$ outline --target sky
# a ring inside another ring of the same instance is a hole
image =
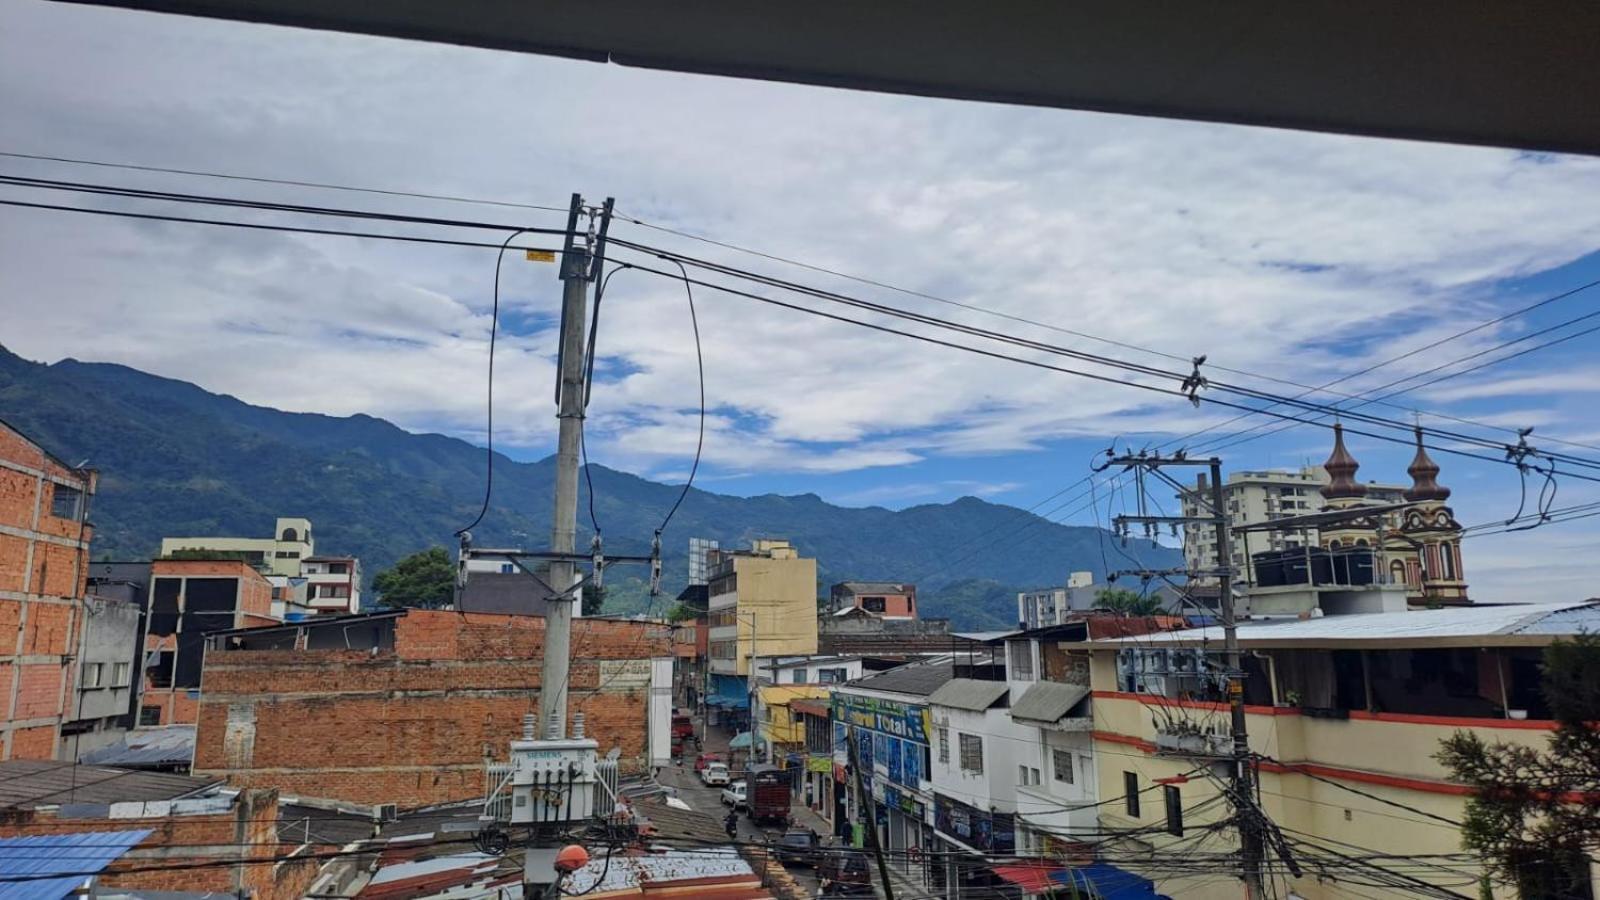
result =
[[[0,151],[564,207],[575,190],[592,202],[611,195],[623,216],[613,234],[865,299],[1141,364],[1180,369],[1204,353],[1211,378],[1285,394],[1345,376],[1600,277],[1600,160],[909,97],[668,73],[497,52],[21,0],[0,0]],[[281,409],[382,416],[405,428],[484,442],[486,364],[496,257],[490,250],[212,228],[0,207],[0,344],[30,359],[117,362]],[[1227,469],[1297,466],[1327,458],[1329,432],[1304,426],[1232,444],[1232,411],[873,332],[702,288],[695,291],[709,413],[698,486],[727,494],[815,493],[836,504],[902,507],[972,495],[1091,525],[1128,500],[1108,482],[1088,492],[1089,463],[1109,445],[1222,448]],[[683,284],[634,270],[619,272],[606,291],[588,433],[591,460],[663,481],[682,480],[694,456],[699,410],[695,343]],[[1584,335],[1364,409],[1505,441],[1532,425],[1534,444],[1600,460],[1600,335]],[[501,270],[495,447],[524,460],[552,453],[554,337],[561,293],[554,266],[508,255]],[[466,219],[517,227],[562,227],[564,212],[167,175],[0,157],[7,174]],[[1463,556],[1476,599],[1561,600],[1596,594],[1583,553],[1600,539],[1600,517],[1469,542]],[[1600,309],[1600,289],[1578,293],[1336,385],[1353,395],[1437,366],[1443,375],[1593,326],[1581,323],[1458,363],[1501,344]],[[1458,518],[1469,525],[1511,517],[1522,489],[1514,468],[1436,451]],[[1359,436],[1350,441],[1364,479],[1404,483],[1409,449]],[[195,209],[0,186],[0,198],[196,215]],[[1557,507],[1600,499],[1600,484],[1559,477]],[[304,224],[276,213],[204,214]],[[444,234],[436,229],[375,225],[370,230]],[[762,257],[673,232],[767,253]]]

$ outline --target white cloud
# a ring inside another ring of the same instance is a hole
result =
[[[1600,161],[1566,158],[1536,164],[1511,153],[910,98],[662,73],[467,49],[14,1],[0,46],[0,145],[26,150],[562,205],[570,189],[615,197],[629,214],[1076,330],[1309,384],[1458,329],[1463,321],[1505,306],[1483,283],[1564,263],[1600,246]],[[143,224],[8,210],[0,211],[7,304],[29,309],[7,323],[5,343],[28,356],[117,360],[280,408],[383,415],[403,425],[481,437],[492,253]],[[699,289],[710,423],[705,454],[714,471],[835,472],[1039,446],[1065,436],[1186,431],[1229,418],[1173,400],[905,341]],[[681,467],[694,446],[696,370],[682,286],[632,271],[617,276],[607,297],[600,349],[629,373],[596,391],[591,435],[602,458],[638,468]],[[497,362],[497,440],[534,449],[549,443],[552,341],[546,330],[501,340]],[[615,233],[986,327],[1174,369],[1186,365],[618,224]],[[557,226],[559,214],[18,164],[17,172]],[[552,269],[508,257],[500,299],[511,323],[553,315],[560,290]],[[1418,358],[1340,386],[1355,391],[1437,362]],[[1452,345],[1464,354],[1499,339],[1492,329]],[[997,347],[1075,369],[1090,364]]]

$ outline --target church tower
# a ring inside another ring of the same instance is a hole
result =
[[[1347,449],[1344,442],[1342,424],[1336,423],[1334,427],[1334,448],[1324,466],[1330,477],[1329,483],[1321,487],[1320,492],[1325,499],[1324,512],[1363,506],[1368,488],[1355,477],[1360,464]],[[1374,529],[1350,523],[1321,529],[1318,540],[1324,548],[1335,551],[1357,547],[1371,547],[1375,541]]]
[[[1460,553],[1461,527],[1445,502],[1452,492],[1437,482],[1440,468],[1428,455],[1424,446],[1422,429],[1415,429],[1416,453],[1407,471],[1414,483],[1404,494],[1406,500],[1416,504],[1403,512],[1401,529],[1390,564],[1395,575],[1400,573],[1395,567],[1403,564],[1409,602],[1415,605],[1458,605],[1470,603]]]

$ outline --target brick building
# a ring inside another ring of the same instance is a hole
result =
[[[147,726],[195,723],[206,632],[273,624],[278,621],[271,616],[272,584],[252,566],[240,560],[160,559],[151,563],[150,590],[144,644],[146,659],[138,725]]]
[[[8,425],[0,421],[0,714],[0,759],[52,759],[56,756],[63,718],[70,716],[75,678],[73,666],[81,625],[80,604],[84,595],[87,557],[93,528],[87,522],[88,505],[96,486],[96,473],[64,464]]]
[[[291,624],[213,634],[206,654],[193,768],[196,773],[225,778],[236,787],[276,787],[293,794],[413,807],[483,796],[486,759],[505,760],[508,740],[520,733],[522,715],[537,711],[545,624],[542,617],[424,610],[395,610],[348,617],[321,617]],[[670,628],[656,623],[582,618],[573,621],[569,711],[586,714],[587,735],[597,740],[602,754],[617,748],[625,772],[667,756],[671,666]]]
[[[145,891],[213,892],[220,896],[247,896],[259,900],[291,900],[304,896],[321,863],[315,853],[334,848],[280,839],[278,796],[269,789],[221,793],[216,780],[87,766],[65,768],[26,760],[0,764],[5,789],[0,794],[0,837],[65,835],[149,830],[148,835],[106,868],[97,881],[100,887]],[[291,839],[297,830],[283,829]]]

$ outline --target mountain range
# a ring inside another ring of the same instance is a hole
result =
[[[485,451],[471,443],[444,435],[411,433],[377,417],[292,413],[255,405],[121,365],[64,360],[49,365],[28,361],[0,346],[0,417],[68,463],[86,460],[101,476],[91,516],[96,528],[92,553],[96,559],[149,559],[165,535],[266,536],[278,516],[305,516],[315,523],[319,553],[358,555],[368,577],[406,554],[432,545],[455,546],[454,532],[476,516],[484,493]],[[1072,570],[1103,572],[1103,553],[1113,540],[1098,528],[1060,525],[1020,509],[970,497],[901,509],[841,507],[812,494],[739,497],[692,489],[663,536],[664,590],[673,596],[686,583],[688,537],[714,538],[729,548],[759,537],[785,537],[818,562],[820,588],[843,579],[917,582],[925,615],[948,615],[958,629],[1014,626],[1016,590],[1063,583]],[[547,540],[555,458],[525,463],[496,455],[493,502],[473,537],[479,545],[541,547]],[[608,554],[647,554],[652,533],[682,488],[593,464],[594,507]],[[648,572],[619,566],[608,570],[608,612],[641,609]],[[1178,550],[1132,541],[1112,563],[1131,567],[1130,556],[1156,568],[1179,564]],[[586,494],[580,497],[580,549],[589,547]]]

